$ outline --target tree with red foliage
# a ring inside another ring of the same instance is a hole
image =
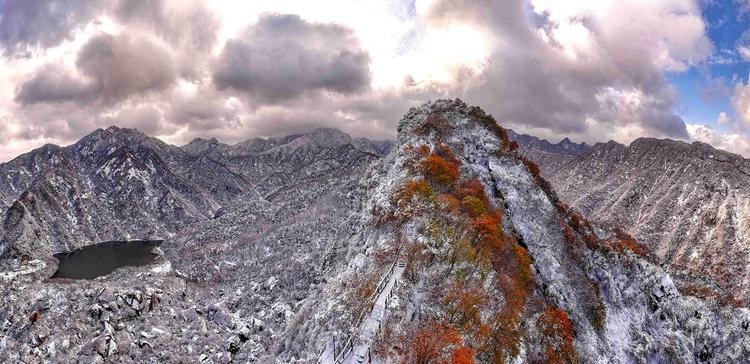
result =
[[[573,345],[574,335],[572,323],[565,311],[560,308],[547,307],[538,320],[538,326],[542,334],[544,335],[543,340],[546,345],[546,361],[553,364],[560,363],[575,363],[579,361]]]
[[[540,177],[540,167],[534,162],[528,159],[524,158],[522,158],[522,160],[523,164],[527,167],[534,178],[536,178]]]
[[[487,206],[488,201],[485,193],[483,184],[476,178],[471,179],[462,181],[459,186],[457,193],[459,199],[463,199],[470,196],[479,199]]]
[[[471,348],[464,346],[457,348],[453,350],[451,361],[452,364],[473,364],[473,351]]]
[[[615,230],[616,237],[617,239],[613,245],[614,249],[622,254],[626,250],[628,250],[639,256],[645,256],[648,254],[648,250],[645,246],[641,244],[634,238],[628,234],[618,227]]]
[[[443,303],[447,311],[450,316],[449,321],[455,325],[464,332],[470,332],[479,328],[482,324],[481,309],[491,300],[486,291],[480,286],[471,286],[462,281],[454,280],[447,292],[444,292]]]
[[[449,349],[453,346],[458,345],[461,341],[460,334],[453,326],[440,323],[434,321],[430,321],[418,329],[409,331],[404,339],[406,346],[404,355],[408,362],[418,364],[422,364],[447,361],[448,357],[451,353]]]
[[[463,198],[462,204],[465,211],[468,213],[470,217],[475,218],[479,217],[486,212],[485,203],[481,200],[473,196],[467,196]]]
[[[473,223],[473,227],[479,235],[478,250],[484,254],[490,254],[494,251],[501,249],[503,241],[502,220],[501,214],[497,211],[490,211],[476,218]]]
[[[460,208],[461,203],[456,197],[451,194],[441,194],[438,198],[438,200],[442,206],[448,211],[452,213],[458,213]]]
[[[515,151],[519,149],[519,144],[515,141],[511,141],[509,145],[509,149],[511,152]]]
[[[575,233],[567,224],[561,223],[562,232],[566,242],[572,246],[579,246],[580,242],[578,238],[576,237]]]
[[[504,294],[506,301],[502,309],[493,316],[493,324],[495,328],[493,334],[493,339],[492,354],[495,362],[504,362],[505,358],[509,356],[512,357],[518,355],[520,349],[521,335],[520,329],[521,315],[523,311],[523,305],[525,301],[525,293],[516,289],[511,290],[505,289]]]
[[[527,250],[520,245],[514,244],[514,251],[516,260],[516,264],[518,264],[517,279],[519,285],[525,288],[530,284],[532,279],[531,264],[531,259],[529,255]]]
[[[430,152],[430,147],[425,144],[423,144],[418,147],[417,146],[416,153],[418,157],[424,158],[428,156]]]
[[[427,135],[431,133],[429,132],[435,131],[438,135],[449,134],[453,128],[447,118],[441,112],[435,112],[430,114],[414,129],[415,133],[422,135]]]
[[[459,177],[459,172],[458,163],[454,161],[449,161],[436,154],[430,154],[423,162],[423,167],[424,175],[431,181],[444,187],[449,187],[456,183]]]
[[[449,162],[455,164],[459,164],[460,162],[452,151],[449,146],[441,142],[438,142],[435,147],[435,154],[439,156]]]
[[[399,205],[404,206],[411,202],[412,198],[416,196],[427,199],[431,198],[433,195],[433,190],[429,183],[422,179],[417,180],[411,180],[407,182],[401,189],[399,193],[398,200]]]

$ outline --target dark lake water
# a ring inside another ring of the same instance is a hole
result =
[[[158,256],[151,252],[153,248],[161,244],[161,241],[111,241],[87,246],[71,252],[55,254],[55,258],[59,259],[59,266],[52,278],[91,279],[108,274],[123,266],[143,266],[152,262]]]

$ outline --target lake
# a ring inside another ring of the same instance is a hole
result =
[[[162,241],[110,241],[83,247],[71,252],[55,254],[55,258],[59,259],[59,266],[52,278],[87,279],[92,279],[106,275],[123,266],[144,266],[150,264],[158,255],[151,252],[155,247],[160,245]]]

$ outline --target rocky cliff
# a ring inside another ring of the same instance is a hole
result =
[[[730,362],[746,360],[750,340],[748,310],[711,304],[678,292],[669,274],[651,262],[649,254],[639,243],[618,229],[606,229],[593,225],[561,201],[539,173],[538,167],[515,151],[504,130],[479,109],[456,101],[438,101],[410,111],[400,122],[398,140],[391,153],[371,173],[366,183],[371,186],[363,217],[367,221],[353,246],[356,256],[323,291],[323,310],[309,307],[301,341],[318,347],[331,342],[345,343],[348,336],[360,341],[371,336],[356,329],[360,317],[375,314],[383,320],[368,348],[370,354],[391,361],[449,360],[469,356],[480,362],[584,362],[589,363],[670,362]],[[405,262],[404,277],[384,307],[362,304],[373,297],[372,285],[387,275],[388,262]]]

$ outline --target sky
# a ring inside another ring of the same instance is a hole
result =
[[[308,131],[318,127],[336,127],[352,135],[377,139],[394,138],[399,118],[410,108],[436,98],[458,98],[486,109],[504,126],[559,142],[564,137],[591,143],[613,140],[626,144],[641,136],[703,142],[750,157],[750,0],[608,0],[586,1],[542,0],[121,0],[0,0],[0,162],[48,143],[67,145],[96,129],[113,125],[137,129],[179,146],[201,136],[233,143],[257,136],[274,136]]]

